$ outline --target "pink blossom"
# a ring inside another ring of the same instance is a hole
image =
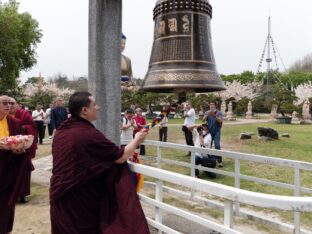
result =
[[[224,101],[230,98],[234,98],[237,102],[238,101],[245,97],[251,100],[252,100],[258,95],[260,91],[261,83],[256,81],[246,84],[248,85],[241,84],[241,82],[236,80],[232,81],[234,82],[225,82],[225,86],[226,90],[217,93],[216,95],[220,97]]]
[[[305,101],[312,97],[312,83],[310,82],[306,83],[305,83],[298,86],[294,89],[296,97],[298,97],[299,98],[295,101],[295,105],[299,105],[303,103]]]
[[[60,96],[66,99],[72,94],[76,91],[73,90],[68,88],[58,88],[56,84],[55,83],[47,84],[46,83],[42,85],[34,84],[30,84],[30,83],[26,85],[24,92],[25,95],[29,97],[33,96],[41,92],[53,96],[53,97]]]

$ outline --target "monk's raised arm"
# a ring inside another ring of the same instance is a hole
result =
[[[121,164],[127,161],[133,154],[138,145],[142,143],[143,142],[145,138],[148,133],[146,131],[142,130],[136,134],[134,140],[133,140],[125,147],[123,155],[117,160],[116,159],[115,163],[120,164]]]

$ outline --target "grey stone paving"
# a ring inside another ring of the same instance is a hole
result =
[[[32,173],[32,182],[33,182],[45,185],[49,185],[50,181],[50,178],[52,174],[52,155],[50,155],[45,157],[44,157],[37,160],[33,160],[33,162],[35,169]]]

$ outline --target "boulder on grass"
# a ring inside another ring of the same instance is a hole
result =
[[[264,137],[274,139],[278,139],[278,133],[275,129],[262,127],[258,127],[258,134],[260,137]]]
[[[251,139],[252,137],[252,135],[248,133],[241,133],[240,136],[240,140]]]

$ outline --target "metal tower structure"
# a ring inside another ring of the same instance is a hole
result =
[[[265,74],[266,82],[266,92],[268,95],[269,89],[269,82],[271,70],[271,64],[272,60],[271,55],[271,49],[272,49],[274,57],[275,63],[277,70],[279,70],[278,59],[278,57],[280,61],[285,71],[286,71],[286,68],[282,59],[276,47],[272,37],[271,34],[271,17],[268,17],[268,33],[267,35],[265,44],[257,70],[257,74],[259,73],[263,63],[266,52],[267,52],[267,55],[265,61],[267,63],[266,76]],[[277,76],[276,78],[279,80],[279,79]]]

